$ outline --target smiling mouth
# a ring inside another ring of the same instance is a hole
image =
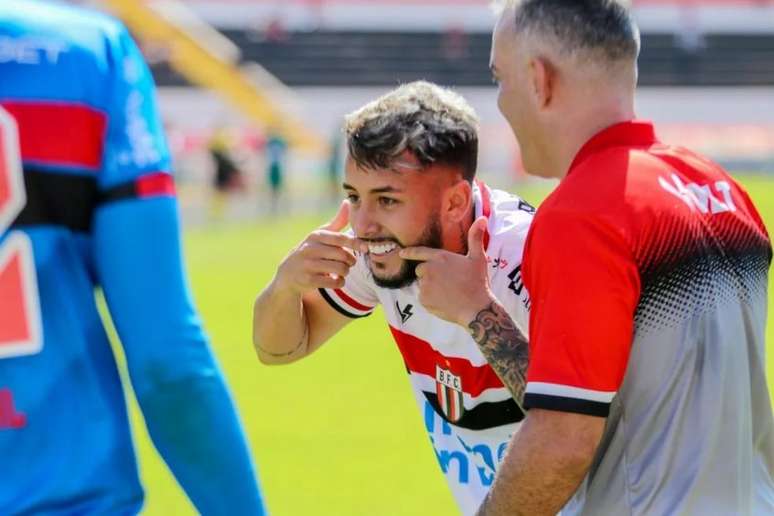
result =
[[[382,256],[386,255],[395,250],[399,248],[399,245],[394,242],[382,242],[378,243],[372,242],[368,242],[368,251],[370,255],[375,256]]]

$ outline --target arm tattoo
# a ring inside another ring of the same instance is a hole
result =
[[[301,337],[298,343],[291,351],[278,353],[267,350],[259,345],[256,344],[256,347],[262,352],[269,356],[277,358],[281,358],[288,357],[294,354],[303,346],[307,339],[308,329],[309,331],[308,324],[304,318],[304,323],[303,332]]]
[[[527,339],[514,323],[503,307],[497,303],[491,302],[487,307],[479,312],[476,317],[468,326],[470,332],[486,359],[509,390],[520,407],[522,406],[526,384],[526,373],[529,360]]]

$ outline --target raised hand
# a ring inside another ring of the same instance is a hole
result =
[[[299,295],[318,288],[340,288],[344,286],[345,278],[351,268],[356,262],[354,251],[363,252],[367,251],[367,245],[356,238],[341,232],[349,223],[349,202],[343,201],[335,217],[329,222],[307,236],[285,259],[279,267],[275,281],[279,289],[289,289]]]
[[[478,312],[490,304],[494,298],[489,286],[487,267],[487,259],[484,248],[483,241],[486,228],[486,218],[480,217],[471,226],[468,233],[468,254],[463,255],[440,249],[421,247],[406,248],[400,251],[400,256],[405,259],[424,262],[416,267],[419,290],[419,299],[424,308],[439,317],[467,328],[469,323],[474,320]]]

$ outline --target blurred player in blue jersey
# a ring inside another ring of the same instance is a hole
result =
[[[0,1],[0,104],[6,113],[0,144],[0,340],[0,514],[137,514],[144,503],[122,389],[113,354],[95,305],[94,288],[101,286],[125,352],[130,378],[153,442],[200,514],[263,514],[264,510],[250,454],[233,405],[189,295],[182,266],[177,208],[168,152],[156,107],[152,79],[139,51],[122,25],[105,16],[77,9],[25,1]],[[18,127],[18,146],[14,135],[12,119]]]

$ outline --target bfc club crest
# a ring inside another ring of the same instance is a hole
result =
[[[464,413],[462,382],[460,377],[455,375],[450,371],[441,367],[436,364],[436,390],[438,403],[447,419],[451,422],[455,422],[460,420]]]

